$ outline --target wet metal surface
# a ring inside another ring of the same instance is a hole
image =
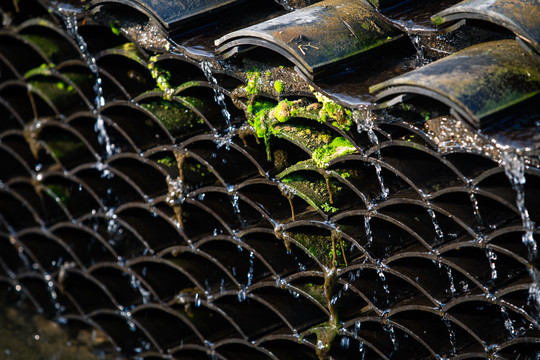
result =
[[[401,35],[393,28],[368,4],[363,1],[337,0],[327,0],[268,21],[226,35],[216,41],[218,52],[227,57],[234,55],[245,47],[256,46],[266,47],[284,56],[296,65],[309,77],[313,77],[325,69],[353,59],[357,56],[396,40]]]
[[[500,110],[538,94],[540,90],[540,65],[536,56],[530,53],[514,40],[502,40],[504,41],[485,43],[474,46],[416,70],[374,86],[370,89],[373,93],[381,91],[378,95],[378,100],[402,94],[415,94],[424,95],[435,98],[449,106],[472,125],[478,128],[482,126],[482,119]]]
[[[141,0],[94,0],[89,4],[92,6],[97,6],[105,4],[120,4],[135,8],[145,14],[150,18],[154,19],[167,31],[172,32],[180,27],[184,22],[192,20],[203,15],[208,16],[208,14],[217,10],[235,4],[240,4],[246,0],[191,0],[187,1],[183,0],[177,1]]]
[[[448,22],[457,21],[463,19],[470,19],[487,21],[508,29],[513,32],[533,47],[536,51],[540,53],[540,4],[535,0],[527,0],[523,1],[511,0],[501,0],[497,1],[481,0],[465,0],[454,6],[448,8],[433,16],[432,21],[437,24],[442,25]]]

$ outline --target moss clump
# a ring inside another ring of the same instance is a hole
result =
[[[171,86],[169,82],[171,77],[170,71],[164,69],[159,66],[155,63],[157,57],[151,57],[147,67],[150,71],[152,77],[156,82],[157,87],[164,92],[164,99],[169,100],[171,97],[174,90]]]
[[[437,16],[433,16],[432,18],[431,16],[431,21],[436,27],[440,26],[446,22],[445,18],[443,17]]]
[[[118,22],[115,20],[109,22],[109,26],[111,30],[112,33],[118,36],[120,35],[120,30],[118,26]]]
[[[284,88],[283,82],[280,80],[276,80],[274,83],[274,88],[277,92],[277,93],[281,94],[283,92]]]
[[[339,157],[346,155],[351,154],[356,152],[356,148],[348,140],[343,137],[335,137],[330,143],[315,150],[312,154],[312,158],[315,162],[316,165],[320,168],[324,168],[328,167],[330,161]]]
[[[157,163],[163,165],[167,167],[172,167],[177,165],[176,161],[173,157],[169,156],[167,156],[157,160]]]
[[[318,101],[322,106],[319,111],[319,117],[321,122],[326,122],[330,119],[334,120],[331,124],[344,131],[349,131],[353,124],[352,115],[352,111],[338,104],[322,94],[317,92],[312,88],[310,88],[313,92]]]

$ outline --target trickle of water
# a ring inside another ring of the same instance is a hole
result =
[[[398,346],[397,338],[395,332],[394,327],[389,323],[383,323],[383,329],[389,334],[391,341],[393,345],[394,350],[397,350]]]
[[[469,195],[471,203],[473,208],[473,212],[477,223],[480,228],[482,224],[482,220],[480,212],[479,207],[478,201],[476,197],[476,193],[477,189],[476,188],[471,186]]]
[[[252,285],[252,283],[254,276],[254,254],[255,253],[251,252],[249,258],[249,262],[250,264],[247,276],[247,283],[246,287],[248,287]]]
[[[491,271],[491,280],[493,281],[497,279],[497,274],[496,265],[495,261],[497,260],[497,256],[495,252],[492,251],[494,250],[488,249],[486,251],[486,256],[489,262],[489,264]]]
[[[360,322],[359,320],[355,322],[355,332],[358,333],[360,331],[361,327],[361,320]]]
[[[148,304],[150,301],[150,295],[151,295],[150,291],[146,289],[142,286],[140,281],[136,276],[132,275],[131,276],[130,283],[133,289],[137,290],[141,294],[143,302],[143,304]]]
[[[511,152],[501,152],[501,163],[505,169],[505,173],[512,185],[512,187],[516,193],[516,204],[519,210],[525,232],[522,238],[523,243],[527,246],[529,253],[529,260],[531,260],[537,256],[537,244],[533,236],[535,224],[531,219],[528,211],[525,205],[525,195],[524,186],[526,182],[525,171],[525,162],[523,157]]]
[[[225,280],[223,277],[220,282],[220,293],[222,296],[225,292]]]
[[[364,130],[367,134],[369,139],[373,146],[378,146],[379,142],[378,138],[374,130],[373,131],[374,123],[371,108],[367,107],[361,112],[357,111],[353,113],[353,117],[354,121],[358,124],[358,132],[363,132]],[[382,174],[382,166],[378,163],[374,162],[373,164],[375,168],[377,177],[381,188],[381,196],[383,200],[387,198],[389,194],[389,189],[385,186],[384,181]],[[381,153],[379,148],[375,153],[379,161],[381,158]]]
[[[416,67],[420,67],[424,65],[425,65],[426,61],[424,51],[421,42],[420,36],[417,34],[409,34],[409,36],[410,40],[416,51],[416,56],[415,63]]]
[[[367,215],[364,218],[364,222],[366,237],[368,244],[373,243],[373,235],[370,224],[371,217]]]
[[[105,124],[100,112],[102,108],[105,104],[105,100],[103,95],[102,80],[97,65],[95,57],[89,52],[87,44],[83,37],[79,34],[77,21],[75,13],[58,5],[58,12],[62,17],[68,34],[78,45],[83,58],[89,69],[95,77],[95,82],[93,88],[95,93],[94,106],[95,104],[94,112],[97,117],[94,129],[98,135],[98,142],[105,145],[107,159],[119,151],[118,150],[106,131]]]
[[[168,175],[166,179],[168,187],[168,191],[166,199],[167,204],[171,206],[181,204],[185,201],[185,197],[183,183],[181,179],[179,178],[174,179],[169,176]]]
[[[58,301],[58,296],[55,289],[54,283],[52,280],[52,275],[48,273],[44,273],[44,279],[46,283],[48,292],[51,300],[54,306],[58,313],[58,314],[62,313],[65,309]]]
[[[508,313],[505,307],[501,305],[501,313],[504,320],[504,325],[506,329],[509,333],[512,338],[513,338],[519,335],[516,330],[511,319],[510,318]]]
[[[449,288],[451,295],[454,295],[456,292],[456,290],[453,276],[451,267],[447,265],[446,264],[447,273],[450,284],[450,288]]]
[[[241,302],[245,301],[247,296],[246,294],[245,285],[242,285],[242,287],[240,291],[238,293],[238,301]]]
[[[451,324],[450,320],[443,316],[442,320],[447,328],[449,335],[449,340],[451,347],[451,351],[450,356],[454,356],[456,353],[456,336]]]
[[[436,242],[440,242],[444,240],[444,234],[439,224],[437,219],[436,214],[432,208],[428,207],[426,209],[431,218],[434,229],[436,233],[437,237]]]
[[[347,337],[342,337],[340,343],[340,347],[344,349],[348,349],[350,345],[350,339]]]
[[[209,61],[203,60],[200,64],[204,74],[208,81],[213,85],[214,95],[214,99],[220,108],[222,115],[225,120],[227,125],[230,125],[231,121],[231,115],[228,110],[227,105],[225,101],[225,96],[223,92],[219,89],[217,80],[213,74],[211,65]]]
[[[359,354],[360,352],[362,356],[361,360],[364,360],[365,358],[365,351],[364,344],[365,343],[361,342],[359,344]]]
[[[132,316],[130,311],[123,307],[124,306],[119,305],[118,307],[121,317],[125,319],[130,331],[133,332],[137,331],[136,330],[136,327],[134,323],[131,319]]]
[[[274,0],[278,3],[284,7],[287,11],[291,11],[295,10],[295,8],[289,5],[289,4],[288,0]]]

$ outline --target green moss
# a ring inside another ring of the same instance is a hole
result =
[[[312,152],[312,158],[315,162],[316,165],[320,168],[324,168],[328,167],[329,162],[332,160],[345,155],[351,154],[356,152],[356,148],[344,137],[336,137],[329,144],[319,148]]]
[[[60,54],[66,50],[59,41],[53,38],[32,34],[21,34],[21,37],[32,43],[42,51],[47,58],[53,60],[54,57]]]
[[[329,213],[336,213],[339,209],[335,207],[334,207],[327,203],[323,203],[321,206],[321,208],[324,212]]]
[[[303,290],[311,296],[318,302],[322,305],[324,306],[326,302],[326,299],[324,295],[324,286],[322,285],[315,284],[311,283],[307,283],[300,286]]]
[[[168,100],[172,97],[173,90],[169,82],[171,77],[170,71],[164,69],[159,66],[155,63],[156,57],[151,57],[148,65],[148,69],[149,69],[152,77],[156,82],[157,87],[164,92],[164,99]]]
[[[118,36],[120,35],[120,29],[118,27],[118,22],[115,20],[111,21],[110,21],[109,25],[112,33]]]
[[[57,202],[63,203],[66,204],[69,200],[71,196],[71,193],[68,187],[58,184],[50,184],[45,187],[45,189],[46,193],[50,196]]]
[[[274,83],[274,88],[278,93],[282,93],[284,89],[283,82],[280,80],[276,80]]]
[[[63,140],[50,140],[46,141],[47,144],[52,153],[52,155],[58,159],[64,159],[70,156],[74,156],[76,153],[85,148],[84,144],[80,141],[76,141],[72,139],[67,139]]]
[[[321,122],[329,121],[329,119],[336,120],[332,122],[334,126],[344,131],[349,131],[353,124],[352,115],[352,111],[338,104],[322,94],[313,90],[315,89],[311,87],[310,89],[312,90],[318,101],[322,106],[319,112],[319,117]]]
[[[435,26],[439,26],[445,23],[446,21],[444,17],[437,16],[433,16],[432,18],[431,16],[431,21]]]
[[[177,165],[176,161],[173,157],[169,156],[167,156],[163,158],[157,160],[157,164],[158,163],[167,167],[172,167]]]
[[[260,73],[257,71],[246,72],[247,79],[248,81],[246,87],[245,86],[246,93],[250,102],[253,102],[258,93],[257,82],[260,77]]]
[[[204,120],[200,117],[192,110],[183,106],[177,102],[163,99],[161,99],[145,104],[141,104],[141,106],[147,109],[154,114],[161,123],[170,131],[174,133],[183,133],[187,131],[199,129],[204,124]]]
[[[344,251],[345,247],[342,239],[338,239],[338,243],[334,243],[331,235],[309,234],[299,233],[295,233],[291,235],[295,240],[302,244],[311,254],[325,266],[328,268],[338,267],[342,267],[346,265]]]
[[[321,175],[314,172],[306,171],[297,171],[280,177],[280,181],[295,195],[300,197],[313,207],[327,213],[336,213],[339,209],[331,205],[337,199],[342,196],[345,189],[341,183],[334,178],[324,179]]]

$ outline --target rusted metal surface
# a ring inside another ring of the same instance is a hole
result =
[[[484,43],[467,49],[411,72],[374,86],[370,90],[374,92],[380,92],[377,96],[378,100],[387,99],[392,96],[407,94],[414,94],[423,95],[434,98],[444,103],[472,125],[478,128],[482,126],[482,119],[492,114],[529,98],[540,93],[540,64],[537,57],[514,40],[505,40],[497,42]]]
[[[141,12],[157,22],[162,28],[168,32],[172,32],[178,29],[182,24],[186,22],[202,16],[206,16],[210,13],[234,4],[240,4],[246,0],[191,0],[187,1],[183,0],[177,1],[136,0],[92,0],[89,5],[93,7],[106,4],[114,4],[125,5]]]
[[[363,1],[341,0],[327,0],[259,24],[237,31],[228,34],[216,41],[217,51],[227,58],[241,52],[245,47],[258,46],[270,49],[284,56],[301,69],[307,76],[312,78],[324,70],[347,61],[351,61],[360,55],[394,41],[400,37],[400,33],[390,25],[376,12],[372,6]]]
[[[500,0],[496,1],[480,0],[465,0],[454,6],[448,8],[440,12],[432,17],[432,21],[438,25],[442,25],[463,19],[469,19],[487,21],[508,29],[513,32],[540,53],[540,3],[535,0],[526,0],[522,1],[512,0]]]

